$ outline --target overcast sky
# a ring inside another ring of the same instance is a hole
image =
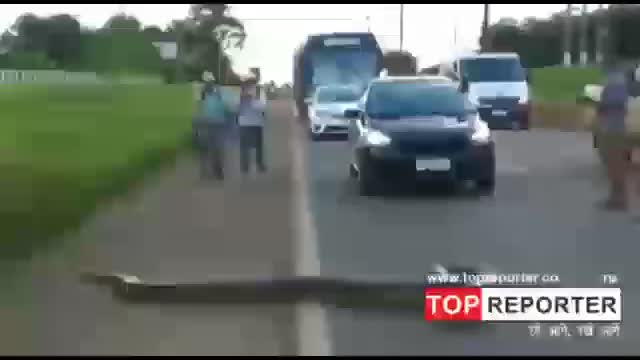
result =
[[[395,49],[399,47],[399,24],[400,4],[233,4],[231,13],[244,22],[248,37],[245,48],[232,54],[236,69],[244,73],[248,67],[259,66],[264,79],[272,79],[279,83],[291,80],[293,50],[308,34],[339,31],[366,31],[369,26],[385,49]],[[483,10],[483,4],[404,4],[404,47],[418,57],[421,66],[432,65],[455,52],[456,47],[461,50],[476,48],[481,26]],[[0,8],[0,30],[9,27],[20,14],[28,12],[41,16],[63,13],[75,14],[82,24],[95,27],[103,25],[110,16],[122,10],[137,17],[143,24],[164,27],[173,19],[183,18],[188,15],[188,4],[2,4]],[[504,17],[522,19],[529,16],[546,17],[567,7],[562,4],[492,4],[491,9],[491,22]],[[454,38],[457,38],[457,46],[454,48]]]

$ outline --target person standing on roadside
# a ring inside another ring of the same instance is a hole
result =
[[[630,150],[626,137],[626,121],[629,92],[624,72],[614,67],[608,72],[606,83],[603,89],[597,111],[598,148],[605,162],[610,185],[608,198],[600,205],[607,210],[624,210],[628,209],[627,183],[630,167]]]
[[[255,148],[255,160],[258,172],[262,172],[266,171],[264,159],[264,128],[266,116],[266,110],[264,105],[257,97],[257,84],[254,82],[248,82],[242,86],[237,122],[238,122],[240,139],[240,160],[241,172],[246,175],[249,171],[250,163],[249,157],[251,148]]]
[[[212,80],[205,83],[199,104],[199,110],[194,121],[194,126],[197,130],[199,140],[201,148],[201,172],[205,177],[209,177],[212,170],[216,178],[220,180],[224,179],[224,164],[227,121],[227,111],[225,107],[219,87]]]

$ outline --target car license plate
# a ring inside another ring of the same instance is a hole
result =
[[[507,111],[503,110],[492,110],[492,115],[495,116],[505,116],[507,115]]]
[[[633,148],[631,154],[631,160],[632,164],[636,165],[640,165],[640,148]]]
[[[344,126],[348,125],[348,120],[341,118],[339,118],[335,117],[331,119],[331,125],[338,126]]]
[[[434,171],[449,171],[451,167],[450,159],[416,159],[416,170],[421,171],[427,170]]]

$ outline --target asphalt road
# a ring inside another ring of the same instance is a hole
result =
[[[590,135],[545,131],[496,132],[497,170],[497,190],[493,197],[483,197],[466,190],[451,192],[433,184],[423,184],[419,189],[398,189],[383,197],[367,198],[358,196],[355,182],[348,178],[347,164],[348,154],[346,142],[328,141],[309,143],[308,166],[310,201],[317,234],[321,273],[328,276],[378,276],[421,281],[436,263],[447,267],[464,265],[504,272],[552,273],[560,276],[563,286],[594,287],[600,286],[600,273],[613,272],[622,276],[624,303],[635,304],[638,298],[639,282],[634,278],[640,269],[637,257],[640,227],[629,215],[602,212],[593,206],[605,194],[606,184],[592,148]],[[338,355],[397,354],[639,354],[640,313],[628,305],[623,310],[622,337],[615,339],[586,339],[530,338],[527,324],[488,326],[476,330],[450,331],[425,323],[422,312],[376,311],[334,309],[327,312],[333,352]]]

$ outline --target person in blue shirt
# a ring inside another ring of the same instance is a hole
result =
[[[626,122],[629,92],[624,73],[618,67],[612,67],[608,74],[597,109],[598,121],[597,125],[598,137],[598,149],[605,161],[610,188],[608,198],[600,204],[603,208],[610,210],[627,210],[628,204],[626,184],[630,165],[630,149],[626,141]]]
[[[200,144],[201,152],[200,160],[202,173],[205,177],[209,177],[212,169],[214,177],[220,180],[224,179],[225,138],[227,127],[227,117],[228,112],[223,101],[219,87],[211,81],[205,85],[199,105],[198,113],[194,122],[194,127],[196,127]]]

